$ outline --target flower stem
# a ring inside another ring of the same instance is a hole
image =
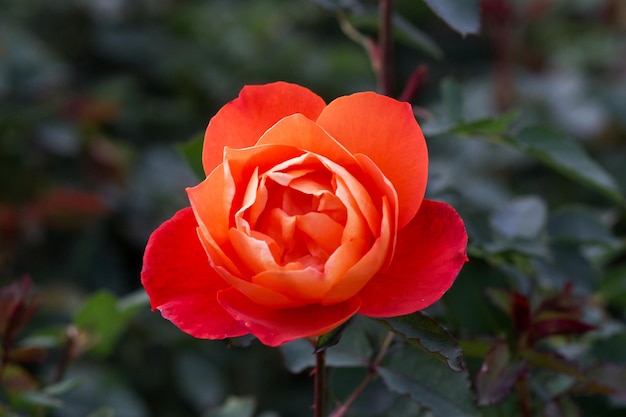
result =
[[[378,75],[378,83],[382,94],[389,96],[393,96],[393,50],[392,27],[393,4],[393,0],[380,0],[379,5],[379,37],[380,65]]]
[[[521,415],[524,417],[529,417],[533,414],[531,413],[530,396],[530,391],[529,386],[528,375],[525,371],[523,374],[519,376],[516,382],[517,393],[518,395],[520,406]]]
[[[315,354],[316,356],[316,364],[314,372],[314,403],[313,407],[314,411],[314,417],[324,417],[325,401],[325,393],[326,371],[325,367],[326,363],[326,354],[324,349]]]
[[[376,375],[376,371],[383,359],[392,343],[394,336],[393,332],[389,332],[382,344],[378,354],[374,361],[371,365],[368,373],[356,389],[352,393],[345,402],[333,411],[329,417],[344,417],[352,403],[354,402]]]

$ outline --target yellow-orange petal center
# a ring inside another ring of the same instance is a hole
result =
[[[278,158],[272,166],[265,160],[263,165],[249,166],[245,157],[246,152],[252,155],[252,164],[264,153],[271,155],[271,145],[265,145],[263,150],[253,149],[226,152],[222,175],[211,174],[229,185],[222,190],[228,195],[218,199],[221,207],[231,207],[219,213],[230,216],[226,228],[209,226],[211,219],[199,219],[201,237],[212,263],[228,282],[253,301],[272,307],[302,305],[314,303],[335,304],[355,295],[371,277],[375,275],[389,257],[395,243],[395,207],[391,208],[397,200],[386,198],[391,191],[379,189],[380,179],[367,180],[365,185],[360,181],[371,176],[373,167],[362,165],[356,158],[351,168],[362,166],[356,174],[324,156],[307,151],[293,152],[280,147],[280,155],[290,155],[285,159]],[[194,193],[194,205],[202,209],[201,197]],[[281,294],[280,302],[274,302],[268,294]],[[236,157],[235,165],[230,166],[229,153]],[[351,277],[341,285],[344,275]],[[214,230],[219,232],[219,236],[211,236]]]

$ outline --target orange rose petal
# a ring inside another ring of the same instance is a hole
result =
[[[223,152],[225,161],[227,161],[229,170],[235,183],[247,182],[255,170],[262,174],[279,164],[302,155],[305,152],[292,146],[278,145],[266,145],[240,149],[230,148],[224,148]]]
[[[329,172],[317,172],[316,174],[308,175],[301,177],[292,178],[286,185],[292,189],[301,192],[301,193],[319,197],[323,194],[329,192],[331,188],[331,178],[332,174]],[[268,177],[275,179],[277,173],[268,173]],[[320,178],[326,174],[327,178]],[[292,170],[288,172],[291,174]]]
[[[282,201],[280,207],[289,215],[294,215],[306,213],[312,210],[313,206],[313,200],[311,196],[301,193],[289,188],[285,188],[282,194]]]
[[[360,181],[359,181],[342,167],[323,158],[322,161],[335,175],[334,177],[336,186],[335,193],[340,200],[348,207],[353,207],[364,219],[372,234],[377,236],[380,226],[380,215],[375,206],[369,192]]]
[[[313,244],[319,247],[325,252],[329,254],[333,252],[338,247],[341,242],[343,231],[343,226],[339,224],[323,213],[312,212],[296,216],[296,227],[306,235],[311,238]]]
[[[235,289],[225,289],[218,294],[218,299],[221,305],[264,344],[271,346],[277,346],[292,340],[304,337],[318,336],[332,330],[346,321],[358,311],[360,304],[359,298],[355,297],[343,303],[330,306],[310,305],[297,308],[281,309],[268,308],[252,303]]]
[[[293,239],[296,226],[296,217],[287,215],[281,208],[274,208],[269,211],[257,229],[257,231],[265,234],[276,241],[282,249],[283,251],[291,249],[293,245]]]
[[[168,319],[185,332],[197,338],[220,339],[248,334],[248,330],[237,322],[217,301],[217,292],[229,286],[210,266],[207,257],[196,235],[197,224],[191,208],[184,208],[154,231],[149,240],[144,254],[141,281],[149,297],[153,309],[159,309],[164,318]]]
[[[256,274],[263,271],[270,270],[276,270],[280,269],[278,263],[279,249],[275,242],[269,243],[270,238],[268,237],[264,240],[252,237],[237,229],[232,228],[229,233],[230,239],[234,250],[237,254],[239,258],[252,273]]]
[[[209,233],[218,244],[225,242],[228,238],[230,209],[235,186],[230,178],[227,178],[226,169],[223,167],[213,171],[207,178],[196,186],[192,187],[186,189],[192,208],[194,211],[198,224]]]
[[[322,112],[316,122],[353,154],[362,153],[368,156],[381,170],[394,186],[398,194],[399,204],[399,228],[403,227],[413,218],[419,207],[424,195],[428,172],[428,158],[426,144],[421,130],[415,119],[410,105],[370,92],[366,92],[338,98],[329,104]]]
[[[259,185],[258,169],[255,169],[248,182],[248,184],[244,193],[242,202],[240,207],[235,214],[235,224],[237,228],[246,230],[248,233],[250,230],[250,225],[244,217],[247,210],[255,204],[257,196],[257,192]]]
[[[341,280],[342,278],[352,266],[356,264],[367,252],[369,248],[369,242],[363,239],[355,238],[341,244],[329,258],[325,264],[324,273],[328,281],[333,284]]]
[[[212,267],[222,267],[227,269],[232,273],[239,276],[241,272],[237,266],[233,263],[233,259],[237,259],[236,254],[229,243],[221,246],[214,241],[211,235],[206,233],[201,227],[197,227],[197,235],[201,244],[203,247],[208,257]]]
[[[389,205],[389,219],[390,235],[394,237],[391,243],[392,245],[388,253],[388,256],[382,268],[386,268],[391,261],[395,248],[395,237],[397,232],[398,216],[398,199],[396,191],[390,181],[385,177],[377,166],[372,162],[370,158],[363,154],[355,154],[355,157],[365,171],[369,174],[369,178],[375,183],[375,188],[382,191],[386,197]]]
[[[268,178],[270,178],[275,182],[283,186],[293,186],[296,181],[302,177],[314,172],[313,168],[290,169],[285,172],[279,172],[272,170],[266,174]]]
[[[325,106],[325,102],[317,95],[304,87],[283,82],[277,82],[272,84],[247,86],[242,89],[238,97],[220,109],[216,115],[212,118],[205,132],[202,158],[204,169],[207,175],[222,162],[224,147],[243,148],[254,145],[264,132],[281,119],[292,114],[300,113],[314,121]]]
[[[253,283],[281,294],[292,300],[296,300],[302,304],[316,303],[320,300],[329,287],[329,283],[325,281],[323,273],[314,268],[305,268],[296,270],[268,271],[261,272],[252,278]]]
[[[447,204],[425,199],[414,219],[403,229],[399,231],[395,255],[389,268],[373,277],[359,294],[363,301],[360,313],[372,317],[391,317],[409,314],[427,307],[439,299],[451,286],[464,263],[468,260],[466,254],[467,234],[462,220],[453,208]]]
[[[345,225],[347,218],[347,211],[345,206],[337,196],[329,192],[326,192],[321,194],[317,200],[317,211],[321,212],[328,215],[331,219],[335,220],[339,224]]]
[[[364,287],[374,274],[383,267],[388,257],[388,253],[393,247],[393,241],[395,237],[391,232],[391,209],[385,196],[383,203],[383,219],[381,225],[381,232],[380,236],[374,243],[368,252],[349,268],[343,276],[335,282],[333,286],[322,300],[322,304],[326,305],[341,302],[355,295]]]
[[[255,198],[254,203],[250,206],[248,214],[248,220],[252,228],[255,228],[260,217],[263,213],[265,211],[269,196],[266,184],[266,179],[262,177],[256,190],[256,194]]]
[[[292,300],[282,294],[256,284],[237,277],[233,275],[223,268],[218,267],[214,269],[223,279],[227,283],[235,290],[239,292],[247,299],[250,304],[255,303],[270,308],[293,308],[301,305],[300,300]]]
[[[257,146],[270,144],[281,145],[287,145],[319,155],[326,157],[348,170],[359,167],[354,158],[339,142],[333,138],[317,124],[308,118],[300,114],[295,114],[284,118],[266,132],[258,141]]]
[[[351,193],[351,191],[341,179],[337,179],[337,188],[335,192],[337,196],[345,206],[346,210],[346,221],[342,238],[342,242],[344,243],[354,239],[366,239],[372,236],[372,232],[361,212],[358,202],[354,198]],[[377,229],[378,229],[379,225],[371,225]],[[375,230],[376,234],[379,230]]]

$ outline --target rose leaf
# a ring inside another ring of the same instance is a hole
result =
[[[450,369],[456,372],[462,372],[465,368],[461,349],[458,343],[442,325],[422,312],[419,312],[409,315],[392,318],[380,319],[379,321],[390,330],[402,338],[410,344],[423,350],[441,361],[446,362]]]
[[[434,13],[436,14],[453,29],[464,36],[468,34],[477,34],[480,28],[480,6],[478,0],[424,0]]]
[[[377,369],[379,375],[389,390],[403,395],[407,395],[422,406],[430,409],[433,415],[437,417],[474,417],[479,415],[473,393],[470,387],[469,375],[467,371],[457,372],[451,371],[449,367],[430,355],[421,353],[408,344],[403,344],[390,352]]]
[[[616,182],[600,165],[590,158],[581,145],[567,136],[561,133],[548,128],[532,126],[523,129],[517,134],[507,139],[508,143],[519,150],[541,161],[552,168],[573,179],[597,190],[619,202],[625,202]]]
[[[204,139],[203,134],[197,134],[189,140],[177,146],[178,151],[182,154],[194,174],[199,179],[204,179],[205,175],[202,163],[202,150]]]

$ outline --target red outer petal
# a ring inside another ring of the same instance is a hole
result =
[[[467,234],[462,220],[453,208],[447,204],[424,199],[414,219],[399,232],[395,255],[388,270],[375,276],[359,294],[362,300],[362,306],[358,313],[373,317],[391,317],[409,314],[427,307],[438,300],[449,289],[463,265],[468,259],[466,255]]]
[[[207,175],[218,165],[222,162],[224,147],[239,148],[248,147],[254,145],[266,130],[272,126],[282,118],[293,114],[300,113],[315,121],[326,104],[323,99],[307,89],[298,85],[280,82],[263,85],[245,86],[241,91],[238,98],[225,105],[218,112],[211,120],[205,133],[202,159],[205,172]]]
[[[218,299],[222,306],[238,320],[246,325],[250,333],[254,334],[261,342],[269,346],[276,346],[300,338],[321,335],[335,328],[347,320],[356,313],[360,305],[359,297],[354,297],[342,303],[323,307],[319,305],[310,305],[302,307],[285,309],[273,309],[264,307],[252,302],[235,289],[228,289],[219,292]]]
[[[418,210],[425,192],[428,172],[428,154],[423,134],[415,119],[411,106],[407,103],[397,101],[388,97],[370,92],[364,92],[338,98],[330,103],[323,111],[317,121],[325,130],[353,154],[362,153],[369,157],[392,183],[398,194],[399,208],[398,226],[402,228],[413,218]]]
[[[247,329],[240,324],[219,305],[216,293],[229,285],[210,267],[207,256],[202,247],[196,232],[197,224],[191,207],[179,211],[169,220],[163,223],[150,237],[144,255],[141,281],[150,298],[152,308],[160,310],[163,317],[171,321],[184,332],[198,338],[217,339],[240,336],[248,333]]]

